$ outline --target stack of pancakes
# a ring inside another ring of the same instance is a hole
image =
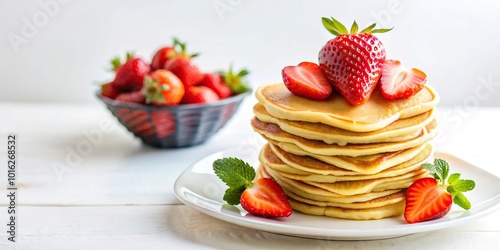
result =
[[[428,172],[420,166],[432,157],[433,146],[430,142],[437,133],[434,110],[440,98],[429,85],[410,98],[393,101],[387,101],[376,89],[366,104],[351,107],[338,93],[334,93],[325,101],[315,101],[297,96],[288,91],[283,83],[262,85],[256,92],[258,102],[254,107],[255,116],[251,122],[252,127],[268,141],[261,150],[259,176],[272,177],[282,186],[293,208],[306,214],[321,215],[339,218],[359,220],[379,219],[403,214],[405,189],[417,179],[428,176]]]

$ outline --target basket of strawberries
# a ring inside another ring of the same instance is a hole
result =
[[[113,81],[103,84],[96,95],[106,106],[122,125],[148,145],[159,148],[172,148],[185,147],[202,144],[223,127],[235,113],[243,100],[251,91],[245,81],[248,71],[244,69],[234,73],[231,66],[227,72],[204,72],[191,60],[198,54],[187,54],[185,44],[174,38],[173,45],[158,49],[149,63],[129,53],[124,63],[118,58],[112,60],[113,68],[115,75]]]

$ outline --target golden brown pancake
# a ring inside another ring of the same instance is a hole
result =
[[[311,205],[323,207],[332,207],[352,209],[363,209],[381,207],[383,206],[400,202],[405,199],[405,191],[401,191],[385,196],[362,202],[345,203],[335,202],[331,202],[317,201],[310,199],[302,197],[291,192],[285,192],[288,197],[298,201]]]
[[[427,171],[423,169],[416,170],[401,176],[390,177],[371,180],[355,181],[349,181],[330,183],[322,183],[298,181],[292,179],[286,178],[275,171],[263,165],[260,165],[264,167],[266,172],[281,185],[284,183],[287,188],[282,187],[304,197],[312,198],[307,194],[313,194],[321,196],[339,197],[343,197],[369,193],[373,191],[377,192],[381,191],[408,188],[415,180],[422,178],[430,176]]]
[[[308,190],[301,188],[305,186],[294,186],[293,182],[291,186],[285,182],[281,181],[280,177],[274,178],[267,172],[265,166],[261,165],[258,171],[259,177],[264,177],[276,179],[277,184],[278,182],[285,192],[292,192],[298,195],[312,200],[319,201],[341,203],[349,203],[364,202],[368,201],[393,194],[402,191],[402,189],[398,189],[381,191],[355,195],[345,196],[347,195],[341,195],[329,192],[324,192],[318,195],[318,194],[308,192]]]
[[[354,181],[346,181],[330,183],[325,183],[308,181],[304,181],[304,183],[332,192],[344,195],[353,195],[371,192],[405,188],[409,187],[412,183],[419,179],[430,176],[429,175],[428,171],[424,169],[417,169],[399,176],[379,178],[379,179],[366,180]]]
[[[398,119],[402,119],[418,115],[427,112],[436,106],[439,101],[439,97],[435,91],[427,84],[422,90],[410,98],[391,101],[384,99],[377,88],[372,94],[370,98],[364,105],[354,106],[349,105],[341,95],[334,91],[328,99],[321,101],[310,100],[293,94],[287,89],[283,83],[275,83],[271,84],[261,85],[256,91],[255,95],[258,100],[273,117],[290,120],[316,123],[317,122],[343,129],[356,132],[367,132],[382,129]]]
[[[419,160],[424,156],[430,157],[432,153],[432,146],[429,144],[424,144],[416,147],[395,152],[383,153],[371,155],[355,157],[343,156],[328,156],[314,155],[310,156],[302,151],[290,153],[271,143],[270,146],[276,155],[283,161],[291,166],[304,171],[325,175],[330,174],[338,175],[338,173],[344,173],[346,176],[348,172],[336,172],[340,169],[335,169],[338,168],[353,171],[352,175],[358,175],[363,174],[367,175],[371,174],[375,174],[403,163],[415,158]],[[308,167],[306,168],[301,164],[297,163],[297,161],[306,161]],[[296,159],[303,156],[302,160]],[[318,159],[320,162],[313,161]]]
[[[436,136],[437,132],[436,128],[437,123],[434,121],[427,125],[422,131],[420,135],[413,139],[399,142],[389,142],[366,144],[348,144],[344,146],[340,146],[336,144],[328,144],[322,141],[314,140],[310,140],[285,132],[275,124],[263,122],[254,117],[251,121],[252,128],[263,136],[267,140],[287,151],[286,146],[288,144],[292,144],[297,146],[301,149],[311,154],[323,155],[327,155],[331,156],[338,155],[350,156],[355,157],[365,155],[372,155],[387,152],[393,152],[419,146],[429,141]]]
[[[418,136],[422,128],[431,122],[434,118],[434,109],[412,117],[397,120],[382,129],[370,132],[354,132],[319,123],[315,123],[289,120],[277,118],[269,114],[261,104],[257,103],[253,109],[255,116],[262,122],[277,124],[283,131],[308,139],[315,140],[321,140],[328,144],[336,144],[340,145],[351,144],[361,144],[381,142],[387,142],[402,141],[414,138]]]
[[[309,181],[331,183],[341,181],[348,181],[374,179],[401,175],[420,168],[421,164],[426,162],[432,151],[432,146],[429,145],[416,156],[409,160],[395,166],[373,174],[362,174],[349,170],[338,168],[335,166],[315,159],[307,156],[298,156],[284,152],[277,147],[267,144],[262,149],[259,158],[260,162],[286,178],[303,181]]]
[[[391,204],[385,206],[373,208],[363,209],[350,209],[335,207],[325,206],[317,206],[308,204],[289,198],[290,205],[294,210],[299,211],[305,214],[321,216],[326,216],[336,218],[354,220],[374,220],[396,216],[401,215],[404,210],[405,202],[404,200],[397,203]]]

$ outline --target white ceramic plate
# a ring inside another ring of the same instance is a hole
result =
[[[476,181],[476,187],[473,191],[467,192],[467,196],[472,204],[472,209],[466,211],[455,205],[447,216],[436,220],[421,223],[411,224],[406,223],[403,216],[370,221],[355,221],[338,219],[321,216],[306,215],[295,211],[289,218],[262,218],[249,214],[239,206],[235,207],[227,205],[222,199],[224,193],[227,187],[213,172],[212,163],[217,159],[225,157],[237,157],[247,162],[254,167],[258,166],[257,156],[243,153],[239,150],[234,149],[213,154],[202,159],[183,172],[175,182],[174,189],[177,198],[187,205],[192,207],[205,214],[231,223],[254,229],[286,235],[312,238],[336,240],[365,240],[391,238],[415,233],[431,231],[455,226],[479,218],[495,211],[500,207],[500,178],[460,159],[449,154],[441,153],[436,153],[434,157],[444,159],[451,164],[451,173],[458,172],[462,174],[462,178],[472,179]]]

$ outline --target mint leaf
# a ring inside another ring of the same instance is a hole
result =
[[[475,187],[475,182],[472,180],[458,180],[453,186],[455,190],[462,192],[466,192],[474,189]]]
[[[436,173],[440,178],[441,183],[444,183],[448,176],[449,172],[449,164],[444,160],[440,159],[436,159],[435,158],[434,163],[436,169]]]
[[[460,192],[457,192],[455,196],[453,198],[453,202],[461,207],[466,210],[469,210],[471,208],[471,204],[467,198]]]
[[[252,182],[256,174],[254,169],[247,163],[239,159],[235,158],[223,158],[217,160],[213,162],[213,169],[215,173],[229,188],[225,192],[223,199],[226,202],[231,205],[237,205],[240,203],[240,199],[241,195],[246,188],[252,185]]]
[[[254,169],[247,163],[239,159],[235,158],[222,158],[214,161],[213,165],[213,169],[216,175],[230,188],[234,188],[247,187],[251,185],[256,173]]]
[[[439,181],[440,177],[440,176],[437,175],[437,170],[435,165],[428,163],[424,163],[426,164],[422,164],[422,167],[430,172],[433,177],[437,180]]]
[[[448,183],[449,185],[453,185],[457,183],[459,181],[461,174],[457,173],[455,173],[451,175],[450,176],[448,179]]]
[[[455,186],[451,186],[451,185],[446,188],[448,193],[449,193],[453,196],[451,197],[454,198],[456,196],[457,192],[454,187]]]
[[[247,187],[242,186],[241,187],[233,188],[228,188],[225,192],[223,199],[225,201],[229,204],[232,205],[237,205],[240,203],[240,199],[241,195],[246,188]]]

